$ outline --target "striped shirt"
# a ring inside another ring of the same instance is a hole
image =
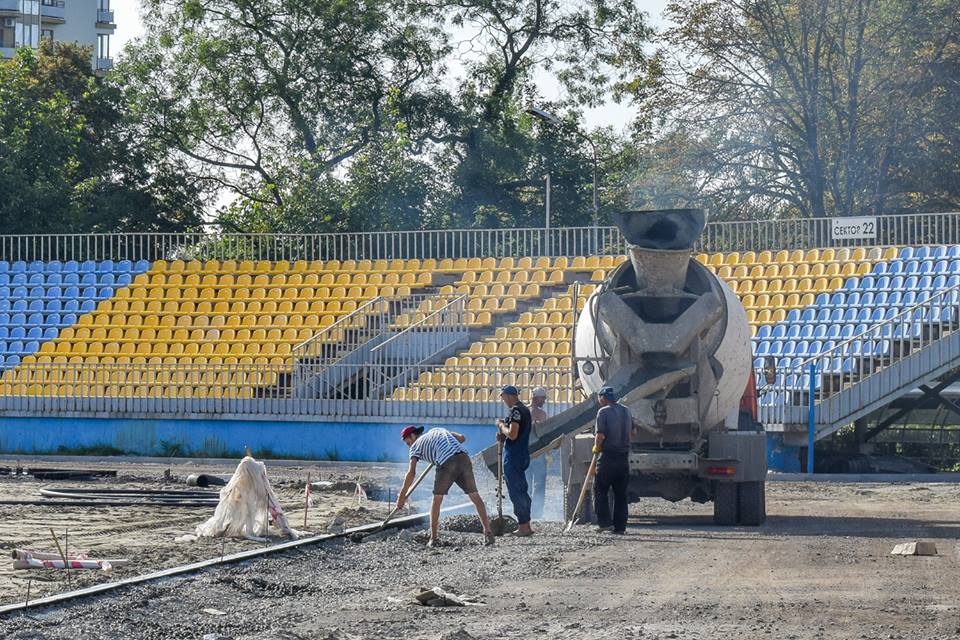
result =
[[[460,453],[467,453],[466,449],[453,435],[450,431],[444,428],[433,428],[417,438],[410,448],[410,458],[433,463],[438,466],[442,465],[453,456]]]

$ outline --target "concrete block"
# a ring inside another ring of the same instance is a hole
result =
[[[915,542],[910,542],[897,544],[891,552],[891,555],[916,556],[932,556],[937,555],[937,550],[934,542],[924,541],[917,541]]]

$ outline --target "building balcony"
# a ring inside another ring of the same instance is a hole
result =
[[[97,9],[97,25],[115,25],[114,11],[113,10],[109,10]]]
[[[52,22],[62,24],[65,20],[65,11],[64,0],[44,0],[41,4],[40,8],[42,18],[44,22]]]
[[[96,58],[96,70],[98,71],[105,72],[111,70],[113,67],[113,62],[112,58]]]
[[[0,0],[0,12],[7,13],[15,13],[19,15],[19,0]]]

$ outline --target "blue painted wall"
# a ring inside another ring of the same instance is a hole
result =
[[[767,440],[768,447],[767,451],[768,469],[775,471],[793,473],[799,473],[801,470],[800,457],[800,447],[785,444],[781,433],[767,433]]]
[[[259,457],[306,459],[334,459],[356,461],[402,461],[407,459],[407,448],[399,438],[399,432],[406,423],[352,422],[280,422],[225,420],[72,418],[2,418],[0,422],[0,453],[55,454],[59,451],[83,453],[84,448],[109,447],[131,454],[161,456],[167,455],[223,457],[241,457],[246,446]],[[455,425],[450,429],[465,434],[471,455],[494,442],[494,427],[485,425]]]

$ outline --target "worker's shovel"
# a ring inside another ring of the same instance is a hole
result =
[[[367,533],[356,532],[350,537],[353,542],[361,542],[366,536],[378,533],[385,529],[388,524],[395,516],[399,512],[399,507],[395,507],[388,515],[381,525],[374,530]],[[434,464],[430,463],[416,479],[410,487],[405,495],[408,500],[409,498],[433,468]]]
[[[502,511],[503,495],[503,442],[498,440],[497,444],[498,454],[497,479],[497,517],[491,520],[490,524],[492,532],[496,536],[503,536],[506,532],[517,529],[517,523],[515,519],[508,516],[504,516]]]
[[[589,486],[591,479],[595,474],[596,469],[598,462],[599,454],[595,453],[592,457],[591,462],[589,466],[574,510],[570,517],[570,520],[563,532],[569,532],[576,523],[579,514],[582,508]]]

